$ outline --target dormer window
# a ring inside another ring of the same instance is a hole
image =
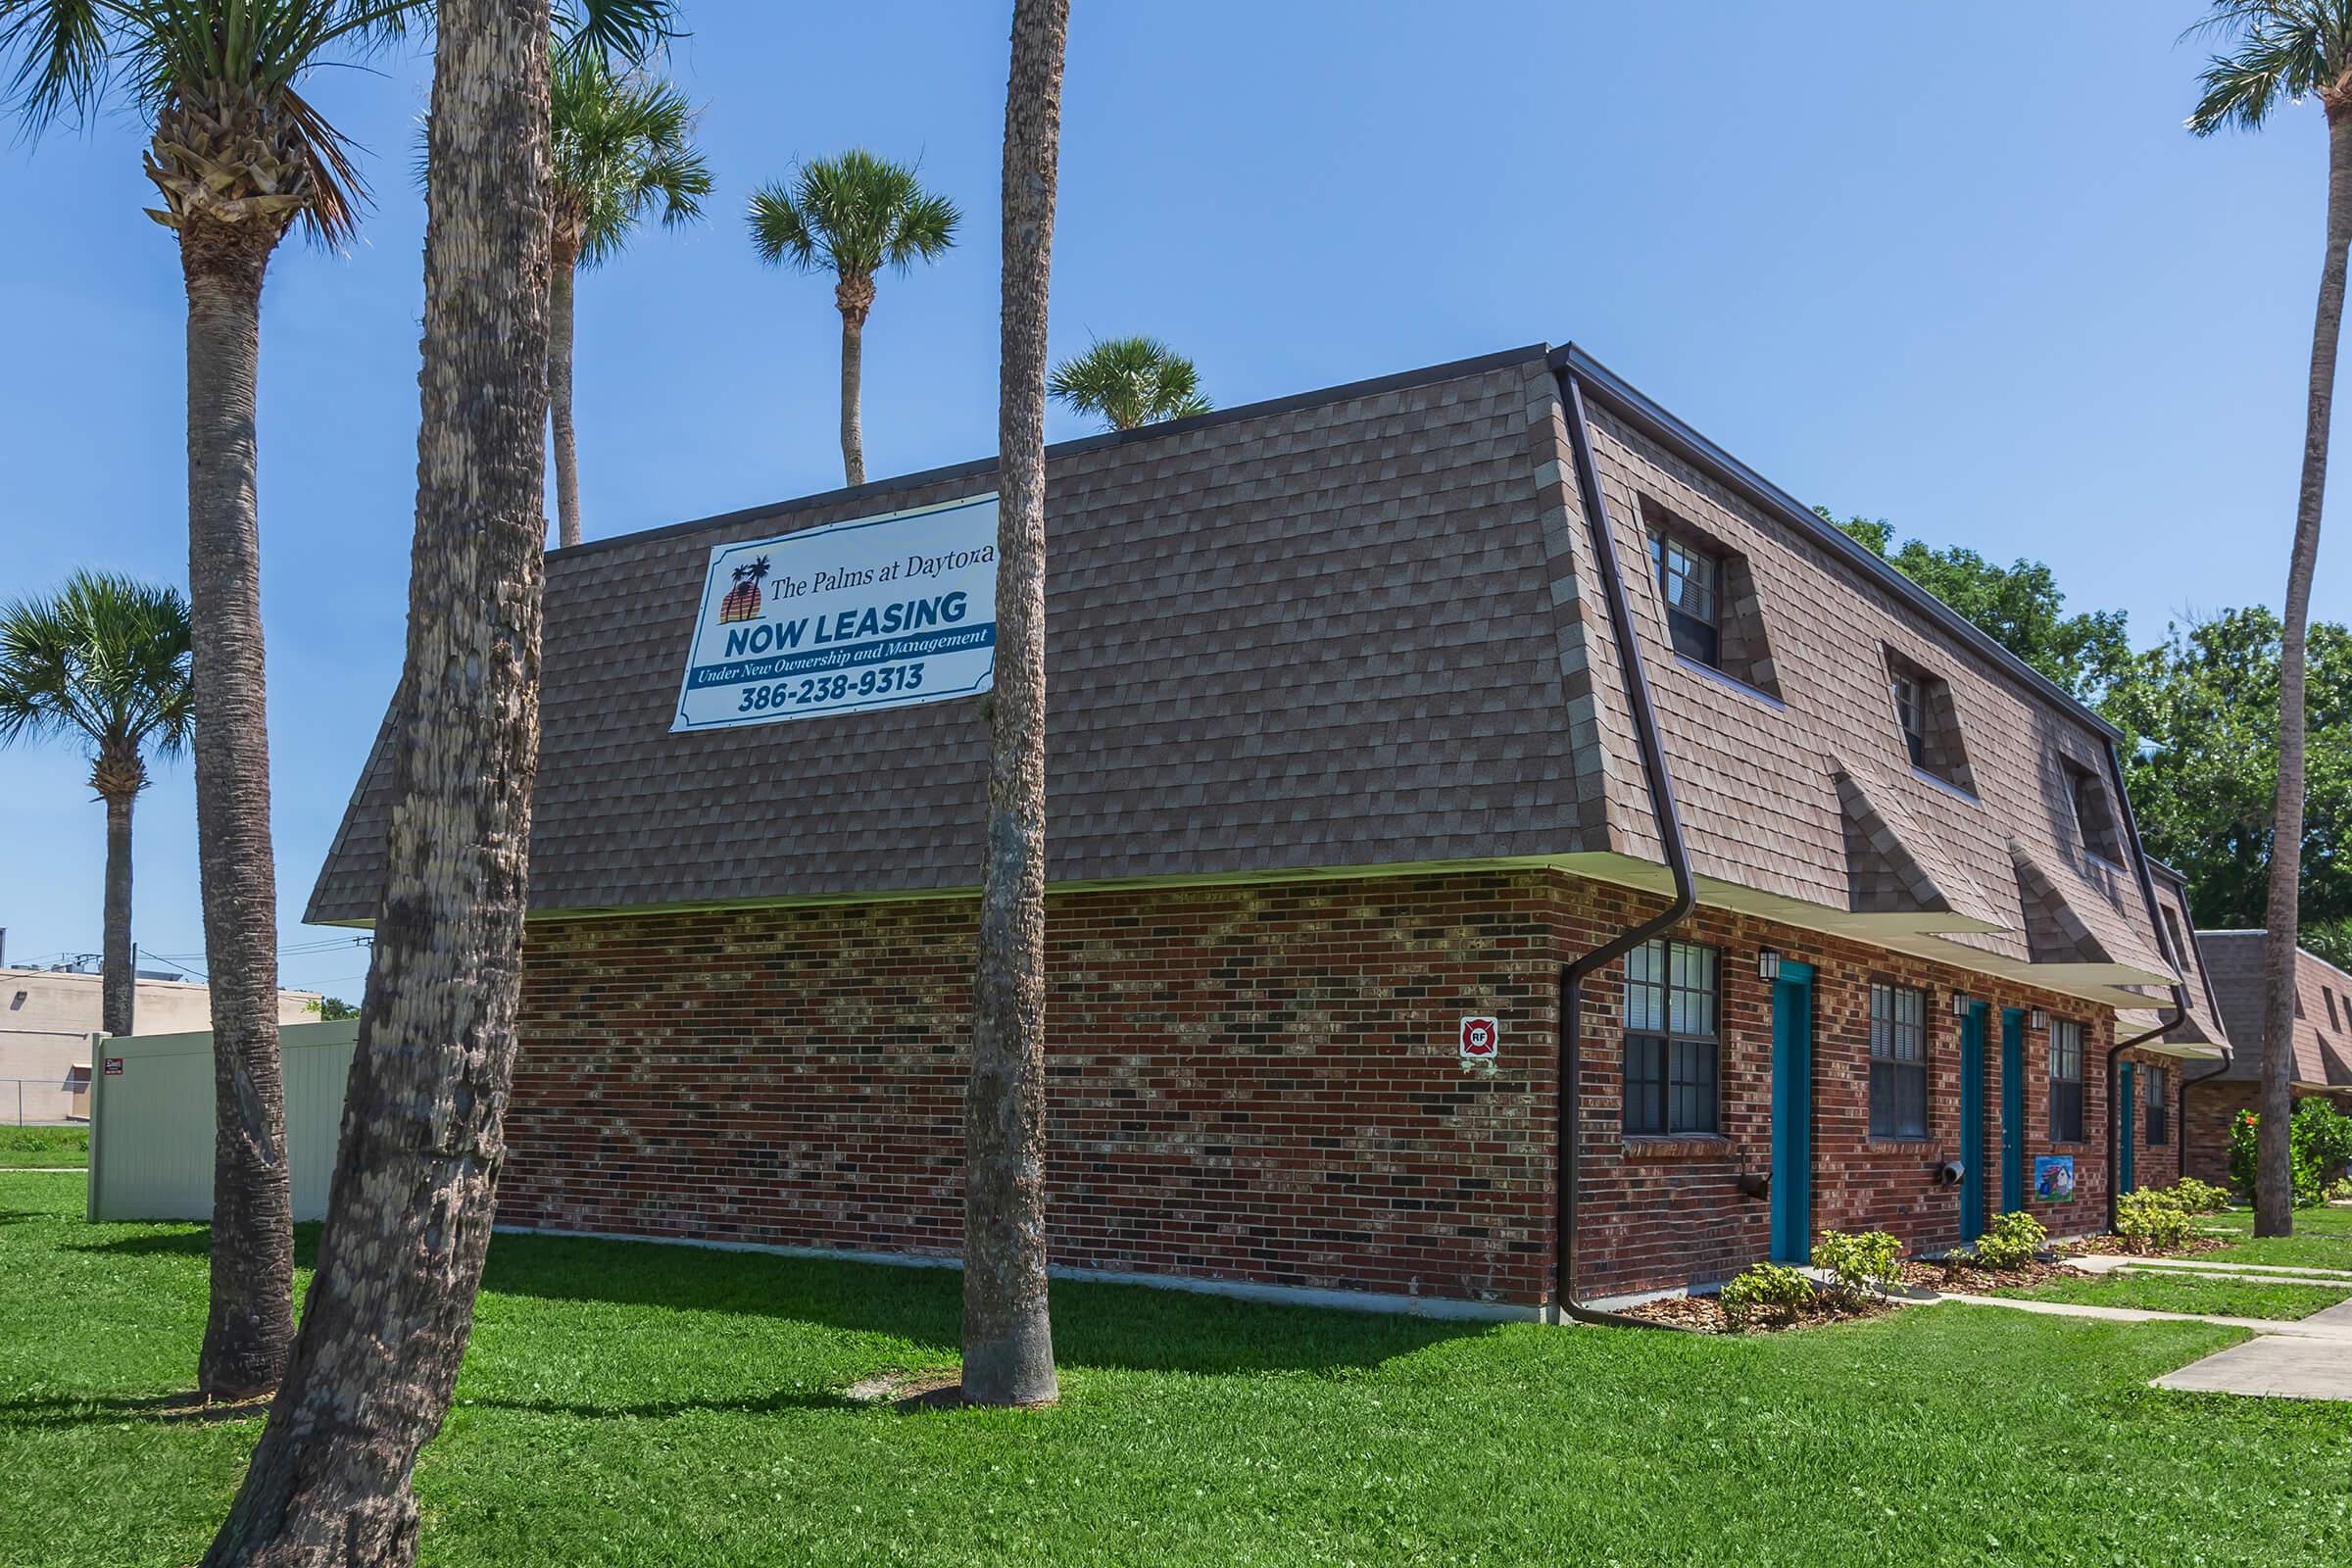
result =
[[[1973,794],[1973,779],[1961,738],[1959,718],[1948,683],[1889,647],[1885,650],[1892,710],[1912,767]]]
[[[1743,558],[1644,496],[1642,507],[1666,633],[1679,659],[1716,671],[1739,684],[1777,701],[1780,695],[1752,574]]]
[[[2095,772],[2070,760],[2062,759],[2061,765],[2064,772],[2079,831],[2084,847],[2090,854],[2115,864],[2121,864],[2123,858],[2120,834],[2112,806],[2103,782]]]
[[[1680,655],[1721,669],[1721,632],[1719,616],[1722,577],[1722,558],[1684,539],[1672,538],[1657,530],[1650,533],[1651,552],[1666,609],[1666,616],[1673,646]]]

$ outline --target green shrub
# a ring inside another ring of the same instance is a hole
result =
[[[1901,1283],[1900,1245],[1896,1238],[1885,1232],[1846,1233],[1824,1230],[1814,1241],[1813,1257],[1815,1264],[1831,1273],[1840,1289],[1855,1295],[1873,1291],[1884,1294],[1887,1286]]]
[[[2227,1190],[2185,1175],[2168,1189],[2162,1189],[2184,1213],[2199,1215],[2219,1212],[2229,1207],[2229,1195]]]
[[[2352,1117],[2345,1116],[2323,1099],[2305,1100],[2296,1106],[2289,1129],[2292,1200],[2296,1206],[2312,1206],[2327,1200],[2327,1195],[2352,1160]],[[2249,1200],[2255,1196],[2259,1115],[2251,1110],[2241,1111],[2231,1124],[2230,1154],[2231,1178],[2243,1198]]]
[[[2331,1202],[2352,1201],[2352,1178],[2337,1180],[2327,1192],[2327,1200]]]
[[[2047,1240],[2047,1229],[2030,1213],[2021,1210],[2006,1212],[1996,1217],[1984,1235],[1973,1246],[1974,1260],[1985,1268],[2004,1270],[2020,1268],[2034,1261]]]
[[[1786,1321],[1812,1302],[1816,1292],[1811,1281],[1802,1271],[1786,1265],[1766,1262],[1755,1265],[1722,1287],[1719,1299],[1727,1317],[1736,1323],[1745,1323],[1766,1312]]]
[[[2194,1231],[2193,1219],[2168,1193],[2157,1190],[2143,1190],[2124,1196],[2117,1202],[2116,1233],[2136,1250],[2146,1251],[2172,1250],[2185,1245]]]

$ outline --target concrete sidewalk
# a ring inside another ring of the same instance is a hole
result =
[[[2230,1393],[2242,1396],[2352,1401],[2352,1299],[2299,1320],[2273,1320],[2181,1313],[2007,1298],[1947,1294],[1937,1299],[2054,1315],[2126,1322],[2191,1322],[2246,1329],[2256,1337],[2153,1381],[2155,1387],[2173,1390]]]

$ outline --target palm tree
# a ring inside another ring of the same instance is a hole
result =
[[[1214,406],[1199,390],[1199,375],[1193,362],[1154,337],[1133,336],[1096,341],[1085,354],[1055,365],[1049,383],[1052,396],[1076,412],[1102,417],[1109,430],[1131,430],[1146,424],[1206,413]]]
[[[133,1026],[134,972],[131,954],[132,814],[135,799],[149,781],[145,757],[174,758],[187,746],[193,713],[189,675],[190,630],[187,603],[174,588],[149,586],[119,575],[76,572],[53,599],[18,601],[0,610],[0,745],[39,738],[74,739],[87,746],[91,759],[90,782],[107,814],[102,979],[102,1028],[110,1034],[128,1034]]]
[[[422,0],[0,0],[0,56],[13,63],[16,110],[33,131],[68,113],[83,121],[119,93],[153,126],[144,166],[163,202],[149,214],[176,236],[185,283],[194,756],[201,883],[215,1050],[217,1124],[210,1313],[198,1366],[206,1395],[236,1398],[276,1385],[292,1335],[292,1241],[276,1015],[276,929],[259,570],[255,413],[261,290],[270,256],[295,221],[330,246],[351,236],[363,193],[346,139],[305,95],[315,69],[365,54],[403,33]]]
[[[2213,0],[2213,12],[2197,29],[2223,35],[2232,52],[2213,56],[2201,76],[2203,94],[2186,123],[2200,137],[2228,125],[2259,130],[2280,104],[2318,98],[2329,137],[2325,247],[2309,366],[2306,425],[2298,502],[2282,617],[2278,774],[2269,871],[2266,957],[2266,1039],[2282,1043],[2292,1039],[2306,779],[2306,643],[2309,603],[2318,553],[2328,462],[2330,411],[2352,236],[2352,0]],[[2285,1235],[2293,1230],[2289,1135],[2292,1051],[2275,1048],[2265,1053],[2258,1142],[2255,1234]]]
[[[791,184],[770,184],[754,193],[749,220],[756,250],[771,266],[788,262],[802,271],[830,271],[836,277],[835,300],[843,320],[841,370],[841,439],[847,483],[855,487],[865,482],[860,406],[862,331],[875,297],[875,275],[886,267],[905,273],[916,260],[935,261],[954,245],[960,215],[953,201],[921,190],[913,168],[854,148],[838,157],[804,164]]]
[[[602,54],[578,53],[558,62],[552,81],[553,158],[551,176],[553,219],[549,376],[561,543],[566,547],[581,542],[581,520],[572,400],[575,273],[618,256],[642,219],[658,210],[664,227],[678,225],[701,217],[701,200],[713,189],[710,169],[690,138],[694,116],[682,91],[660,77],[616,70]]]
[[[1012,25],[1003,171],[998,638],[991,723],[989,801],[975,984],[974,1032],[966,1109],[964,1290],[962,1394],[974,1403],[1034,1406],[1058,1397],[1049,1312],[1044,1191],[1045,1024],[1045,414],[1050,266],[1054,218],[1068,0],[1016,0]]]
[[[408,1565],[417,1549],[418,1509],[409,1482],[418,1450],[444,1421],[470,1328],[503,1156],[502,1116],[512,1082],[535,763],[543,573],[549,272],[550,28],[547,0],[440,0],[430,119],[418,487],[386,870],[324,1233],[290,1369],[207,1564]]]

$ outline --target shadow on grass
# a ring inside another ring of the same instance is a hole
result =
[[[0,1428],[55,1428],[88,1426],[116,1426],[137,1421],[175,1426],[207,1426],[261,1419],[269,1413],[268,1397],[236,1401],[209,1402],[191,1390],[141,1396],[40,1396],[0,1400]]]
[[[123,1257],[184,1256],[189,1257],[209,1257],[211,1249],[210,1227],[192,1224],[189,1228],[112,1238],[101,1241],[67,1244],[70,1250]],[[321,1225],[308,1222],[295,1227],[295,1260],[297,1267],[308,1268],[315,1265]]]
[[[484,1291],[524,1298],[654,1308],[755,1314],[854,1332],[887,1335],[952,1354],[959,1345],[962,1276],[955,1267],[909,1267],[602,1240],[500,1234],[493,1241],[482,1284]],[[1447,1341],[1489,1333],[1493,1324],[1256,1303],[1200,1293],[1056,1280],[1052,1288],[1055,1358],[1065,1366],[1201,1373],[1330,1372],[1363,1368]]]

